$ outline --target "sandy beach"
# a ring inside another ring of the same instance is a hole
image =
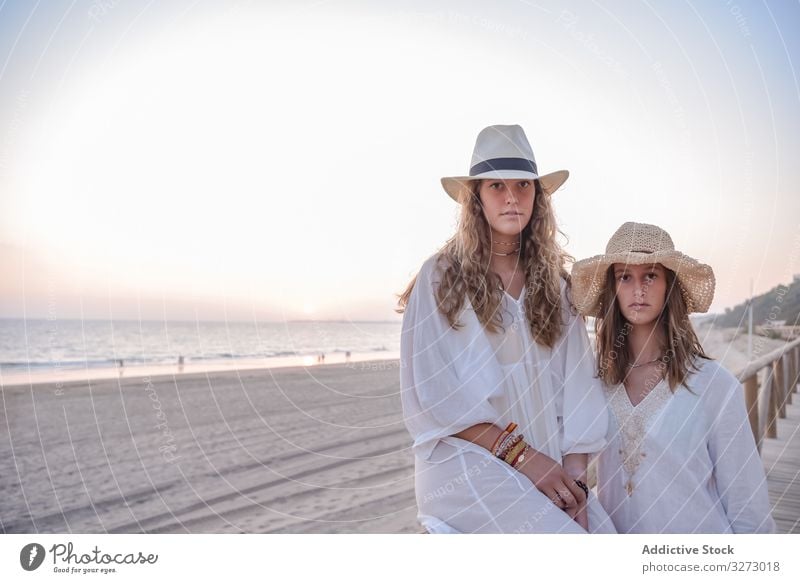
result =
[[[7,372],[0,370],[0,385],[5,386],[50,383],[55,384],[75,381],[151,377],[170,375],[181,376],[194,373],[228,372],[299,367],[313,367],[318,364],[314,356],[293,356],[256,359],[238,359],[213,360],[182,365],[174,364],[139,365],[119,367],[75,368],[61,368],[54,366],[39,370]],[[352,353],[348,356],[340,353],[328,354],[325,358],[325,364],[350,363],[375,360],[377,355],[373,352],[368,353]],[[399,359],[399,351],[387,351],[380,354],[383,360]]]
[[[0,439],[0,520],[3,532],[147,533],[417,533],[411,440],[403,424],[399,395],[399,363],[397,359],[306,367],[197,373],[4,387]],[[732,331],[700,326],[697,333],[707,350],[734,372],[746,363],[747,338],[732,338]],[[759,339],[757,355],[781,345],[781,341]]]
[[[400,408],[398,360],[265,370],[135,378],[75,383],[8,387],[3,390],[3,430],[0,437],[0,521],[4,532],[97,532],[208,533],[231,532],[416,532],[412,455]]]

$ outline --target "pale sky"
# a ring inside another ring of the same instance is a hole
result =
[[[752,288],[760,294],[800,272],[800,84],[799,2],[406,2],[397,4],[360,2],[236,2],[223,9],[212,2],[182,1],[159,3],[100,0],[86,2],[0,2],[0,317],[176,318],[397,320],[394,298],[418,268],[453,232],[458,208],[440,187],[440,176],[466,174],[476,135],[485,125],[518,123],[526,130],[542,173],[567,168],[572,176],[554,199],[568,251],[578,259],[603,252],[610,235],[628,219],[658,224],[669,231],[679,249],[713,266],[718,282],[712,312],[740,303]]]

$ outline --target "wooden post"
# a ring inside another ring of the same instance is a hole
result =
[[[777,361],[773,361],[772,366],[766,369],[767,378],[764,385],[764,390],[768,391],[768,400],[765,436],[768,438],[777,438],[777,419],[779,410],[778,395],[778,384],[775,372],[782,367]]]
[[[779,418],[786,418],[785,405],[785,396],[788,391],[788,379],[789,375],[786,370],[790,360],[783,355],[773,362],[773,374],[775,382],[771,384],[771,389],[774,395],[774,399],[777,405],[778,413]],[[771,395],[770,401],[772,402],[773,398]]]
[[[794,356],[795,354],[794,363],[794,383],[792,387],[793,392],[797,392],[798,373],[800,375],[800,346],[794,347]]]
[[[797,391],[798,377],[798,373],[800,373],[800,346],[797,346],[792,350],[794,358],[792,360],[792,373],[790,376],[790,390],[793,392]]]
[[[760,453],[762,437],[759,433],[758,393],[758,386],[757,373],[745,379],[744,385],[745,395],[745,403],[748,413],[749,420],[752,432],[759,451]]]
[[[797,369],[797,348],[794,348],[785,354],[786,365],[785,368],[785,384],[786,390],[785,401],[790,404],[792,403],[792,395],[795,389]]]

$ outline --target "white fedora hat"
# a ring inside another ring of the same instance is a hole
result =
[[[561,170],[543,175],[539,174],[533,151],[523,130],[519,125],[492,125],[483,129],[478,135],[473,152],[468,176],[443,177],[441,180],[444,190],[457,202],[459,191],[471,181],[485,179],[522,179],[537,180],[547,194],[552,194],[565,182],[569,175],[568,170]]]

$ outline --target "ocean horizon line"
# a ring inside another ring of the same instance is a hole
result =
[[[62,321],[105,322],[137,322],[160,323],[166,322],[185,323],[197,322],[212,323],[251,323],[255,322],[266,324],[303,323],[337,323],[346,324],[350,323],[359,324],[371,323],[382,324],[399,324],[402,320],[356,320],[334,319],[315,319],[303,320],[299,319],[281,320],[271,320],[215,319],[184,319],[176,318],[172,319],[134,318],[89,318],[59,317],[55,318],[45,317],[0,317],[0,321],[51,321],[55,322]]]

